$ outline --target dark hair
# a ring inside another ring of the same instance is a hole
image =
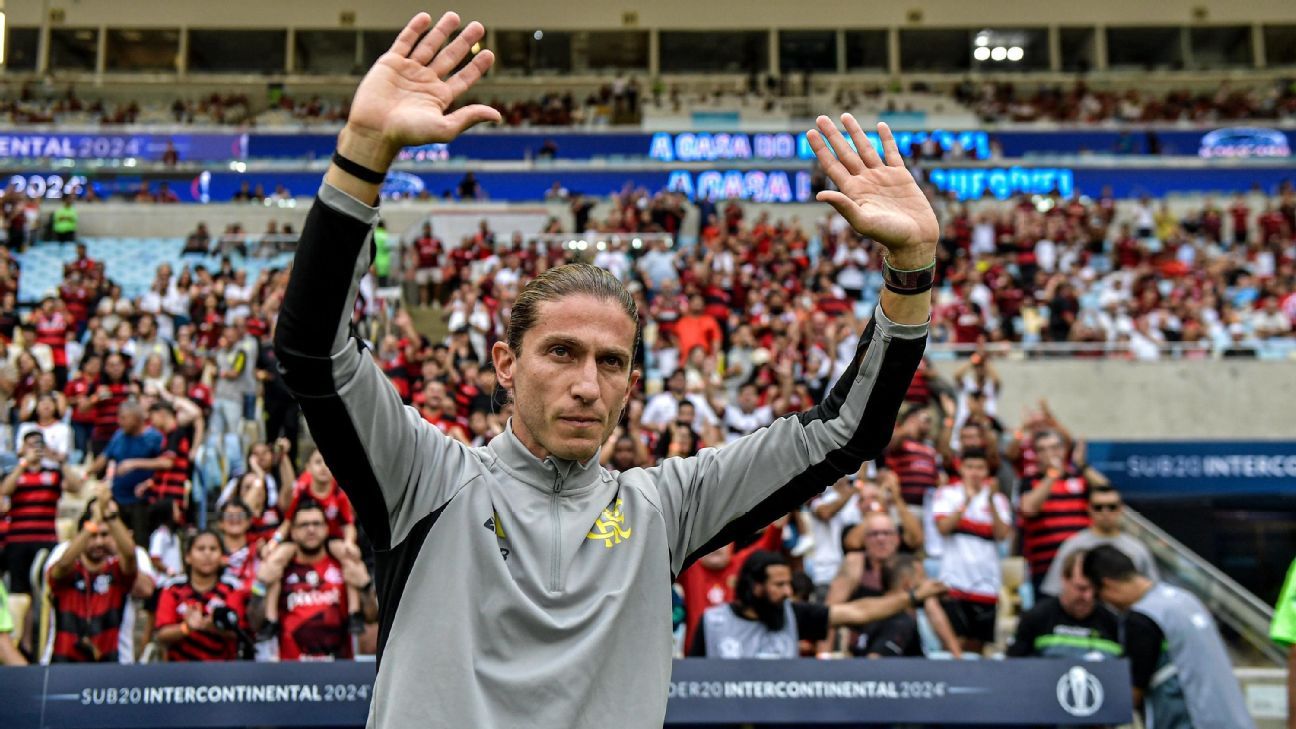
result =
[[[984,449],[978,448],[967,448],[962,451],[961,456],[961,461],[965,462],[971,459],[979,459],[987,462],[988,464],[989,458],[987,453]]]
[[[881,569],[881,589],[885,592],[890,592],[906,579],[912,576],[916,573],[918,563],[916,558],[911,555],[901,553],[893,556],[884,562]]]
[[[39,430],[30,430],[23,436],[22,441],[25,446],[32,440],[39,440],[41,445],[45,446],[44,434]],[[45,398],[49,396],[41,396]]]
[[[223,513],[226,510],[232,507],[241,510],[250,519],[252,515],[250,508],[237,496],[227,501],[220,507],[219,512]]]
[[[1093,497],[1100,495],[1116,495],[1119,499],[1119,492],[1113,487],[1109,485],[1091,486],[1088,495],[1088,502],[1093,504]]]
[[[1126,581],[1140,574],[1129,556],[1117,548],[1109,545],[1101,545],[1091,550],[1085,555],[1084,564],[1084,571],[1087,578],[1094,584],[1095,588],[1100,588],[1105,580]]]
[[[164,525],[173,530],[177,525],[174,519],[174,499],[166,498],[157,501],[149,506],[148,511],[148,522],[151,530],[154,530]]]
[[[317,510],[327,519],[327,515],[324,506],[317,500],[310,498],[305,498],[300,501],[292,517],[292,522],[294,526],[297,519],[303,511],[310,510]]]
[[[639,338],[639,317],[636,304],[621,282],[608,271],[588,264],[572,263],[549,269],[529,282],[518,295],[511,309],[510,321],[506,338],[509,348],[517,355],[521,354],[524,335],[537,324],[540,304],[558,300],[570,295],[584,295],[616,302],[635,325],[636,333],[632,347],[636,346]]]
[[[815,587],[812,579],[803,571],[796,571],[792,576],[792,588],[794,599],[803,602],[810,602],[813,598]]]
[[[755,586],[764,583],[768,577],[768,568],[775,566],[789,566],[787,559],[780,554],[769,551],[757,551],[748,556],[740,570],[735,591],[736,598],[743,605],[749,606],[755,604]]]
[[[223,538],[221,534],[214,529],[209,527],[200,530],[190,535],[183,541],[182,548],[182,555],[187,555],[192,549],[200,537],[208,534],[217,540],[218,547],[224,554],[225,548]],[[189,569],[188,564],[186,566],[186,573]]]

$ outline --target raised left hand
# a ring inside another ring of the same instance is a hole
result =
[[[859,234],[869,237],[887,248],[895,265],[902,268],[926,265],[933,258],[939,235],[939,225],[929,201],[907,169],[891,131],[884,122],[877,125],[884,156],[879,156],[853,115],[844,113],[841,118],[855,150],[827,116],[819,116],[816,121],[817,130],[807,132],[807,138],[825,172],[838,189],[818,192],[817,200],[831,204]]]

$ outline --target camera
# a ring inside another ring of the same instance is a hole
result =
[[[211,616],[214,626],[218,629],[224,631],[238,631],[240,628],[238,614],[231,608],[227,606],[222,606],[211,609]]]

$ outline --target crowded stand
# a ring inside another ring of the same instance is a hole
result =
[[[1087,461],[1084,434],[1071,432],[1044,401],[1011,425],[996,405],[1006,387],[994,364],[1008,343],[1100,344],[1087,352],[1138,359],[1169,356],[1167,345],[1197,345],[1199,355],[1255,356],[1258,342],[1289,342],[1296,311],[1293,268],[1296,195],[1289,187],[1257,207],[1240,198],[1177,214],[1147,198],[1122,214],[1109,196],[964,204],[932,194],[943,228],[931,339],[969,353],[947,381],[924,365],[910,387],[886,454],[764,530],[705,556],[678,576],[674,612],[677,656],[746,657],[771,654],[834,657],[1121,654],[1112,619],[1095,600],[1076,554],[1103,543],[1125,548],[1143,573],[1156,577],[1155,564],[1120,528],[1120,487]],[[372,550],[348,500],[299,423],[298,408],[280,380],[272,340],[287,280],[286,258],[257,262],[258,246],[225,245],[200,224],[140,296],[124,295],[115,270],[78,239],[76,212],[94,215],[94,206],[68,200],[48,212],[12,191],[5,198],[9,238],[1,253],[5,475],[0,485],[5,572],[17,615],[0,648],[5,662],[349,659],[376,650]],[[604,213],[574,199],[575,234],[664,234],[642,249],[616,240],[592,259],[627,284],[640,310],[643,338],[636,362],[646,377],[599,456],[606,468],[623,471],[724,444],[820,401],[848,366],[879,287],[879,250],[834,218],[810,229],[734,202],[696,204],[696,244],[676,245],[693,204],[680,194],[637,190],[614,195]],[[355,322],[402,401],[448,437],[479,447],[504,430],[511,409],[487,355],[504,333],[519,289],[541,271],[591,254],[571,247],[527,245],[527,231],[495,230],[487,217],[470,237],[442,241],[435,218],[405,241],[380,229],[380,258],[363,285]],[[58,244],[75,248],[55,289],[19,302],[23,251]],[[412,310],[376,293],[396,286]],[[565,233],[557,218],[542,232]],[[1084,625],[1084,640],[1062,628]]]
[[[938,87],[923,81],[911,81],[907,88],[830,78],[816,81],[813,87],[789,83],[790,77],[764,76],[731,83],[705,83],[619,74],[611,80],[572,86],[557,85],[540,93],[517,89],[492,91],[488,85],[460,104],[487,103],[501,111],[503,127],[572,127],[640,124],[646,114],[675,114],[717,108],[787,113],[800,99],[821,98],[843,108],[874,108],[883,112],[914,111],[915,98],[939,111],[970,111],[981,123],[1030,124],[1041,122],[1061,124],[1133,123],[1138,124],[1245,122],[1249,121],[1288,122],[1296,119],[1296,80],[1280,79],[1267,82],[1225,82],[1160,91],[1114,82],[1077,81],[1068,85],[962,80]],[[100,98],[71,86],[60,88],[26,82],[0,102],[0,113],[9,124],[238,126],[267,128],[338,124],[346,120],[350,97],[338,93],[306,91],[298,96],[277,91],[259,99],[252,93],[212,93],[195,97],[170,99]]]

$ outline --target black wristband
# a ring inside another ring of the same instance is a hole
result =
[[[921,604],[917,597],[914,589],[910,589],[908,592],[909,597],[910,607],[916,608]]]
[[[933,287],[935,279],[935,261],[921,268],[912,270],[897,269],[891,266],[888,260],[884,256],[883,261],[883,275],[885,287],[894,293],[902,295],[916,295],[928,291]]]
[[[345,172],[362,181],[373,184],[382,184],[386,178],[386,173],[376,171],[359,164],[341,155],[340,151],[335,151],[332,157],[332,162]]]

